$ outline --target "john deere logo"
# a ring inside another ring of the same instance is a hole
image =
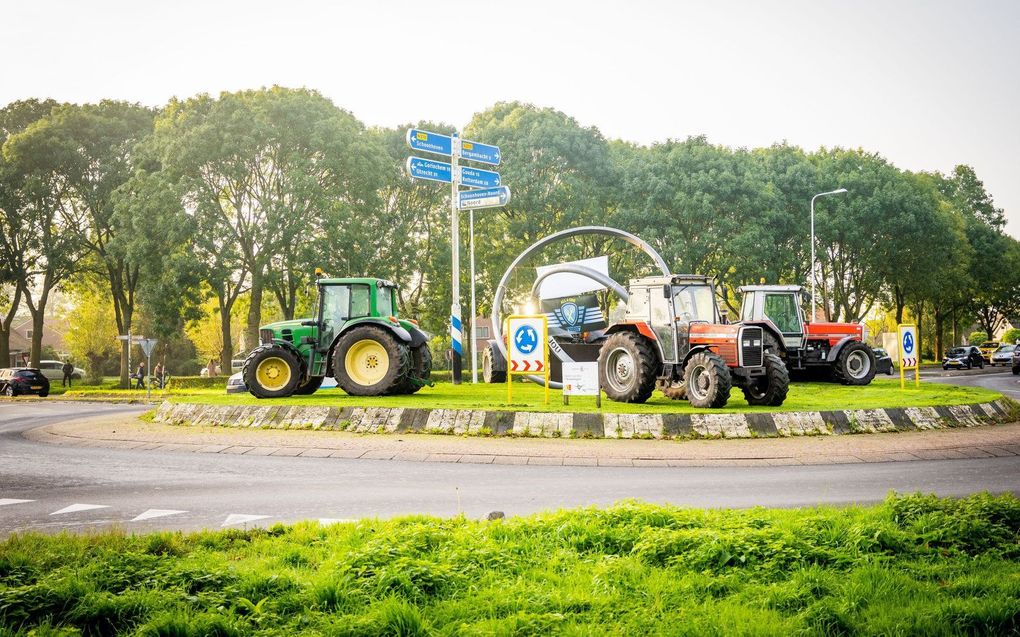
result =
[[[578,306],[572,302],[561,304],[560,311],[562,320],[566,327],[573,327],[579,324],[580,312]]]

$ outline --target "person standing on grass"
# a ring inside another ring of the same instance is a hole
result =
[[[145,363],[141,362],[138,367],[136,373],[136,389],[145,389],[145,378],[146,370]]]
[[[207,368],[207,377],[212,378],[217,375],[217,369],[216,364],[214,359],[210,359]]]
[[[63,374],[62,386],[71,387],[72,376],[74,371],[74,368],[68,360],[65,361],[61,369]]]
[[[154,368],[153,373],[158,388],[163,388],[164,366],[162,362],[157,362],[157,366]]]

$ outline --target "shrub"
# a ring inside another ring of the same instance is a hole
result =
[[[1002,339],[1003,344],[1016,344],[1020,339],[1020,328],[1010,328],[1003,333]]]
[[[990,339],[987,333],[979,330],[971,333],[968,337],[968,344],[977,346]]]
[[[206,389],[225,388],[228,377],[227,374],[210,378],[198,376],[182,377],[176,376],[172,376],[169,384],[169,388],[174,390],[189,389]]]

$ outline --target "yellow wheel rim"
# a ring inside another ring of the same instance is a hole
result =
[[[353,344],[348,350],[345,357],[345,366],[348,374],[353,381],[362,386],[369,386],[377,384],[387,375],[390,363],[387,351],[379,342],[369,339],[364,339]]]
[[[284,388],[290,382],[292,373],[289,365],[284,359],[277,357],[270,357],[260,361],[256,369],[256,379],[260,386],[266,390],[271,391],[278,391]]]

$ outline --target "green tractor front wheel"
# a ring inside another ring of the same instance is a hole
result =
[[[411,355],[408,346],[386,330],[373,326],[366,325],[353,328],[339,339],[333,354],[333,365],[334,377],[341,388],[348,394],[358,396],[374,396],[398,393],[411,371]]]
[[[250,393],[259,398],[280,398],[292,395],[301,383],[302,375],[301,365],[296,356],[289,350],[277,345],[264,345],[254,349],[245,360],[242,370],[243,379]]]

